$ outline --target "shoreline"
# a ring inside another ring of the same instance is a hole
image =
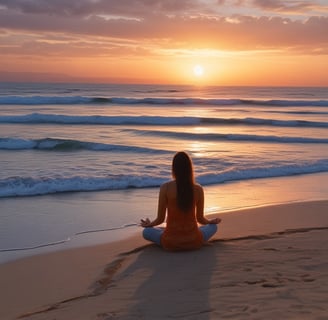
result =
[[[3,227],[0,237],[0,264],[29,256],[73,248],[82,247],[118,241],[138,233],[138,227],[134,226],[143,217],[154,217],[157,207],[158,187],[148,189],[139,189],[82,193],[57,194],[30,198],[0,199],[1,209],[0,216]],[[263,206],[326,199],[328,192],[328,173],[284,177],[266,178],[231,182],[218,185],[204,186],[205,194],[205,214],[207,215]],[[30,250],[4,251],[11,248],[37,247],[41,248]],[[94,230],[117,229],[109,231],[94,232]],[[83,233],[89,230],[93,232]]]
[[[128,276],[134,275],[136,280],[140,274],[134,263],[140,256],[147,255],[148,266],[151,270],[154,263],[153,257],[157,258],[164,263],[168,257],[174,260],[180,260],[173,266],[179,269],[183,261],[178,258],[180,254],[168,253],[147,242],[138,234],[121,241],[53,252],[24,258],[0,265],[0,282],[1,292],[0,296],[3,306],[0,311],[0,318],[7,319],[15,319],[23,314],[25,319],[47,319],[48,313],[55,317],[52,313],[56,314],[56,319],[89,319],[86,314],[101,312],[95,306],[88,309],[84,316],[81,306],[82,300],[95,303],[99,300],[99,307],[109,309],[107,313],[120,314],[125,318],[124,312],[115,310],[122,304],[119,299],[130,299],[132,303],[141,296],[137,296],[133,298],[125,292],[124,298],[120,288],[132,287],[139,281],[145,280],[148,284],[149,275],[141,275],[141,279],[133,281],[129,284],[119,277],[128,270]],[[268,247],[267,253],[276,254],[276,249],[269,249],[276,247],[276,243],[289,247],[300,246],[293,243],[298,241],[311,247],[312,235],[321,235],[314,245],[318,247],[318,241],[328,234],[328,200],[291,203],[246,209],[215,214],[223,219],[218,232],[213,239],[212,246],[188,253],[182,253],[181,257],[193,259],[199,255],[206,261],[210,259],[209,254],[220,255],[225,260],[223,247],[227,244],[238,251],[242,245],[248,251],[248,245],[255,248],[252,252],[254,261],[260,259],[257,255],[261,253],[257,247],[267,243]],[[109,294],[114,296],[115,305],[107,305],[101,300]],[[295,259],[301,263],[305,253],[295,250]],[[234,267],[242,262],[237,256],[233,255]],[[215,273],[215,269],[220,266],[215,263],[206,271]],[[208,280],[206,291],[210,291],[214,288]],[[174,270],[167,270],[167,277],[174,276]],[[142,306],[149,313],[146,300]],[[159,278],[157,282],[164,284],[164,280]],[[322,252],[322,260],[328,254]],[[292,273],[291,265],[287,271]],[[237,271],[234,277],[240,277]],[[231,263],[227,257],[227,265]]]

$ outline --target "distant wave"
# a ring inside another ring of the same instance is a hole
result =
[[[214,118],[192,117],[193,116],[186,117],[152,116],[111,116],[89,115],[84,116],[74,115],[49,114],[37,113],[31,113],[33,114],[17,115],[6,115],[0,116],[0,123],[15,123],[36,124],[40,123],[63,124],[73,124],[116,125],[193,125],[204,124],[239,125],[262,125],[288,127],[328,127],[328,122],[300,120],[280,120],[260,118],[253,118],[249,117],[243,118]]]
[[[187,90],[170,89],[146,89],[142,90],[134,90],[134,92],[141,93],[177,93],[186,91]]]
[[[125,129],[123,130],[126,131],[131,132],[142,135],[147,135],[165,137],[169,137],[177,139],[195,140],[216,141],[220,140],[237,141],[252,141],[267,142],[290,143],[328,143],[328,138],[320,138],[298,137],[282,136],[260,135],[238,134],[231,134],[209,133],[199,133],[179,132],[173,131],[151,130]]]
[[[106,176],[102,177],[84,176],[62,177],[11,177],[0,180],[0,197],[29,196],[40,195],[63,192],[94,191],[101,190],[114,190],[134,188],[158,187],[167,179],[160,176],[138,175],[128,175]],[[287,176],[301,174],[324,172],[328,172],[328,158],[320,160],[306,163],[263,167],[241,168],[233,167],[221,172],[216,171],[205,174],[201,174],[197,177],[197,181],[204,185],[217,184],[229,181],[271,177]]]
[[[156,149],[152,149],[143,147],[132,146],[128,146],[116,144],[110,144],[91,142],[75,140],[63,139],[52,138],[34,139],[10,138],[0,138],[0,150],[21,150],[34,149],[38,150],[59,151],[91,150],[94,151],[105,151],[128,152],[153,153],[161,154],[162,153],[167,153],[170,151]]]
[[[285,114],[289,114],[306,115],[327,115],[328,113],[328,111],[316,111],[298,110],[299,111],[291,110],[288,111],[284,110],[263,110],[268,113]],[[242,111],[246,111],[244,110],[239,110]],[[229,111],[231,111],[230,109]]]
[[[131,146],[83,141],[67,139],[50,138],[34,139],[12,138],[0,138],[0,150],[30,150],[55,151],[61,151],[66,152],[83,150],[117,152],[127,152],[163,154],[170,153],[172,152],[168,150],[147,148],[143,147]],[[328,138],[316,138],[300,137],[278,136],[255,135],[241,134],[230,134],[208,133],[194,133],[170,131],[142,130],[131,129],[126,129],[124,130],[135,134],[174,138],[175,139],[195,140],[214,141],[226,140],[229,141],[249,141],[287,143],[328,143]]]
[[[203,118],[201,120],[202,123],[212,124],[241,125],[264,125],[268,126],[289,127],[328,127],[328,122],[311,121],[305,120],[278,120],[274,119],[256,118],[247,117],[247,118]]]
[[[87,116],[69,115],[51,114],[31,113],[33,114],[21,115],[12,115],[0,116],[0,123],[30,123],[34,124],[39,123],[73,124],[92,124],[115,125],[129,124],[144,125],[188,125],[199,124],[201,120],[195,117],[176,117],[154,116],[107,116],[91,115]]]
[[[57,105],[76,104],[119,104],[130,105],[137,104],[160,105],[238,105],[257,105],[280,106],[317,106],[328,107],[328,100],[279,100],[275,99],[271,100],[241,99],[227,99],[205,98],[175,98],[149,97],[145,98],[115,97],[98,97],[76,96],[39,96],[0,96],[0,105],[46,105],[53,104]]]

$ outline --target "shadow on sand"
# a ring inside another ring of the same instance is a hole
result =
[[[214,246],[219,246],[223,244],[216,243],[204,247],[200,250],[184,252],[166,252],[154,245],[149,246],[143,249],[134,262],[125,269],[120,276],[120,281],[138,283],[138,285],[131,294],[131,299],[134,303],[127,307],[127,314],[129,318],[134,319],[140,318],[151,319],[209,319],[211,311],[214,311],[209,302],[209,292],[212,273],[217,264]]]

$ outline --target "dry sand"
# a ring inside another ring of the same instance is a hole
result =
[[[146,319],[313,319],[321,320],[328,319],[328,200],[248,209],[243,211],[220,214],[223,221],[219,231],[210,244],[197,251],[174,253],[166,252],[153,245],[148,245],[139,235],[121,242],[59,252],[27,258],[0,265],[0,320],[21,319],[73,320]]]

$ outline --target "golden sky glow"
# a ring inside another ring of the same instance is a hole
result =
[[[187,84],[192,83],[216,85],[309,85],[328,86],[328,31],[328,5],[326,0],[278,0],[274,1],[262,0],[86,0],[67,1],[42,0],[0,0],[0,80],[41,81],[72,81]],[[195,65],[203,66],[203,73],[195,74]]]

